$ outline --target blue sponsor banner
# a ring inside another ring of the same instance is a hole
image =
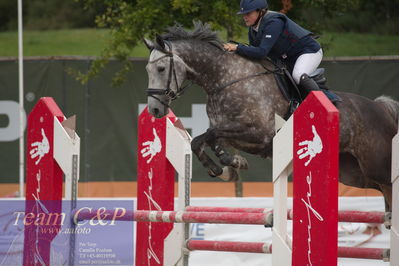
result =
[[[0,265],[21,265],[34,262],[39,265],[45,261],[50,261],[50,265],[134,265],[134,228],[135,224],[130,218],[134,209],[134,200],[107,200],[96,200],[62,201],[62,208],[52,208],[59,203],[44,201],[0,200]]]
[[[9,266],[14,265],[23,265],[24,232],[24,226],[22,222],[18,223],[17,217],[18,213],[24,213],[25,209],[25,201],[21,200],[0,200],[0,265],[5,265]]]
[[[204,240],[205,236],[205,224],[203,223],[194,223],[190,224],[190,239],[193,240]]]

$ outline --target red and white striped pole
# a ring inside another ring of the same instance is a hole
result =
[[[272,243],[252,242],[243,242],[221,241],[193,240],[187,241],[187,248],[191,251],[197,250],[208,251],[215,251],[236,252],[259,253],[270,254],[272,251]],[[389,260],[389,249],[377,248],[368,248],[346,247],[338,247],[338,257],[344,258],[365,259],[378,260],[385,261]]]
[[[344,211],[338,211],[338,222],[355,223],[368,223],[383,224],[388,222],[387,217],[385,212],[373,211],[357,211],[348,210]],[[250,213],[266,213],[272,215],[273,213],[273,208],[253,208],[231,207],[221,207],[199,206],[188,206],[185,210],[189,212],[217,212]],[[287,212],[287,218],[291,220],[293,219],[293,212],[290,208]],[[267,220],[273,221],[272,217]]]
[[[252,242],[242,242],[222,241],[218,241],[196,240],[188,240],[186,246],[190,251],[198,250],[207,251],[237,252],[258,253],[263,253],[270,254],[272,251],[272,246],[270,243]]]

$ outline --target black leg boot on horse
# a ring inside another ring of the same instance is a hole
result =
[[[304,92],[304,95],[307,95],[311,91],[323,91],[324,93],[333,104],[335,104],[338,102],[342,102],[342,99],[338,96],[336,94],[332,93],[327,89],[320,89],[319,85],[311,78],[306,74],[303,74],[300,78],[300,83],[299,85],[303,88]]]

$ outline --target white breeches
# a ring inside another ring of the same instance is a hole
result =
[[[315,71],[321,62],[323,56],[323,52],[321,48],[318,52],[314,53],[309,53],[299,56],[294,66],[293,72],[292,74],[293,78],[297,85],[300,81],[300,77],[304,74],[308,74],[309,75]]]

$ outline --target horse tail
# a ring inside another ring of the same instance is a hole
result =
[[[398,123],[399,117],[399,102],[392,99],[391,97],[387,96],[381,96],[377,98],[373,101],[383,104],[384,106],[388,112],[392,117],[396,123]]]

